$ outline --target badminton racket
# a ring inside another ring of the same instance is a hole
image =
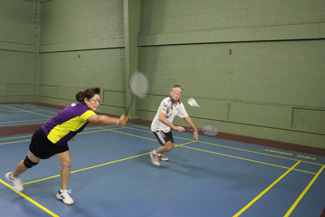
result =
[[[212,125],[206,125],[204,126],[200,129],[185,129],[185,131],[202,131],[203,133],[204,134],[208,136],[216,136],[219,132],[218,128],[216,126]]]
[[[134,72],[130,75],[128,83],[130,89],[132,93],[132,97],[130,102],[127,108],[127,110],[125,114],[125,122],[127,118],[127,116],[134,101],[135,97],[137,97],[141,99],[144,99],[148,94],[150,87],[150,83],[148,78],[146,74],[142,72],[141,72],[138,71]]]

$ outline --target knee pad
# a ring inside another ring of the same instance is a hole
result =
[[[31,168],[39,163],[35,163],[31,161],[28,157],[27,155],[26,158],[24,160],[24,164],[26,168]]]

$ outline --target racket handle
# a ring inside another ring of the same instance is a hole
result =
[[[127,116],[124,115],[123,119],[124,123],[125,126],[125,123],[126,123],[128,119]],[[118,126],[122,129],[124,126],[120,125]]]
[[[185,129],[185,131],[203,131],[203,129]]]
[[[133,94],[132,97],[127,109],[126,114],[125,112],[125,116],[126,118],[128,114],[134,101],[135,97]]]

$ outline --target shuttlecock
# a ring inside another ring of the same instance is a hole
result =
[[[200,107],[194,98],[190,97],[187,102],[188,102],[189,105],[193,107]]]

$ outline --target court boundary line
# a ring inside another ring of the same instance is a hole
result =
[[[128,157],[112,161],[111,161],[104,163],[87,167],[80,169],[71,171],[70,174],[88,170],[91,169],[100,167],[108,165],[115,163],[120,162],[127,160],[132,159],[139,157],[141,157],[149,154],[151,152],[146,152],[141,154]],[[59,174],[52,176],[36,180],[24,183],[23,185],[26,185],[42,181],[58,177],[61,175]],[[182,144],[184,145],[187,145],[196,141],[191,141],[186,143]]]
[[[42,205],[29,197],[21,192],[16,191],[7,183],[1,179],[0,178],[0,183],[1,183],[13,191],[18,194],[25,199],[45,212],[54,217],[58,217],[60,216],[51,211],[47,208]]]
[[[196,148],[183,145],[180,147],[191,149],[198,151],[209,153],[210,153],[226,157],[233,158],[241,160],[243,160],[256,163],[262,164],[270,166],[282,168],[287,169],[291,168],[289,167],[283,166],[269,163],[261,161],[254,160],[246,158],[234,156],[226,154],[224,154],[216,152]],[[294,169],[294,171],[302,172],[305,173],[315,175],[316,173],[308,171],[301,170],[297,169]],[[302,162],[298,160],[297,160],[295,161]]]
[[[12,124],[28,122],[33,121],[33,122],[38,121],[45,121],[50,119],[41,119],[37,120],[33,119],[31,120],[27,120],[13,121],[0,122],[0,126],[2,126],[4,122],[6,125],[7,123]]]
[[[289,169],[283,174],[275,181],[270,185],[238,212],[232,217],[236,217],[240,215],[248,209],[265,194],[287,175],[292,171],[298,171],[307,173],[314,174],[313,178],[305,188],[296,200],[292,205],[284,216],[285,217],[290,215],[295,209],[301,200],[306,194],[310,188],[314,183],[324,169],[325,165],[312,162],[305,161],[274,155],[253,151],[232,147],[200,141],[191,140],[192,141],[179,145],[175,145],[175,147],[181,147],[215,154],[232,158],[263,164],[276,167]],[[235,156],[205,150],[186,146],[195,142],[216,146],[247,152],[263,155],[284,159],[297,161],[291,168],[287,167],[254,160]],[[150,154],[149,152],[141,154],[129,157],[112,161],[105,163],[84,168],[72,171],[71,170],[71,174],[96,168],[116,163],[135,158]],[[16,191],[12,189],[12,187],[2,180],[0,178],[0,182],[36,206],[52,216],[59,216],[54,213],[34,200],[22,193]],[[317,173],[294,169],[302,162],[322,166]],[[133,134],[117,131],[115,131],[120,129],[107,129],[103,127],[98,127],[103,130],[80,133],[83,134],[110,131],[140,138],[144,139],[148,139],[153,141],[157,141],[146,137],[138,136]],[[61,175],[57,175],[46,178],[37,180],[23,184],[30,184],[41,181],[47,180],[53,178],[59,177]],[[18,108],[12,108],[20,111],[39,115],[49,117],[35,112],[27,111]],[[130,127],[124,127],[131,129],[151,133],[150,132]],[[36,111],[43,111],[52,113],[56,113],[55,112],[38,109]],[[181,139],[188,140],[190,139],[179,137],[174,137]],[[28,122],[28,120],[24,121],[16,121],[21,123]],[[23,140],[18,142],[31,141],[30,140]],[[5,144],[16,143],[14,142],[10,142]],[[28,108],[28,106],[21,106],[23,107]],[[9,122],[3,122],[6,123],[11,123]]]
[[[143,156],[149,154],[149,152],[133,156],[120,159],[96,165],[87,167],[80,169],[71,171],[70,174],[71,174],[87,170],[95,168],[104,166],[115,163],[131,159]],[[43,181],[48,180],[54,178],[60,177],[60,174],[58,174],[53,176],[52,176],[36,180],[24,183],[23,185],[26,185]]]
[[[211,153],[219,155],[237,159],[253,162],[276,167],[287,169],[289,169],[289,167],[287,167],[279,165],[267,163],[268,162],[257,161],[250,159],[234,156],[206,150],[190,147],[185,145],[187,145],[196,142],[198,142],[194,140],[190,140],[192,141],[178,145],[176,143],[175,147],[182,147],[192,149],[199,151]],[[138,157],[143,156],[149,154],[149,153],[150,152],[146,153],[129,157],[101,164],[92,166],[77,170],[77,171],[81,171],[89,169],[107,165],[118,162]],[[104,130],[96,131],[94,132],[99,132],[110,131],[135,137],[149,140],[156,141],[155,139],[139,136],[132,134],[114,130],[115,128],[112,129],[106,129],[102,127],[98,127],[103,129]],[[24,185],[30,184],[54,178],[61,176],[59,174],[57,175],[52,176],[45,178],[36,180],[29,182],[24,183]],[[311,172],[307,171],[294,169],[296,171],[315,175],[316,173]],[[73,171],[71,171],[71,173],[76,173]],[[86,133],[92,133],[93,131],[89,132]],[[119,129],[120,128],[116,128],[117,129]]]
[[[34,125],[40,124],[44,124],[44,121],[34,120],[36,121],[32,121],[24,123],[10,124],[4,125],[0,125],[0,129],[2,128],[17,127],[30,126],[31,124]],[[50,120],[48,119],[47,119],[48,121]]]
[[[92,166],[76,170],[70,172],[71,174],[75,173],[92,169],[120,162],[131,159],[139,157],[146,155],[147,155],[151,152],[147,152],[142,154],[124,158],[108,162],[105,163]],[[24,194],[20,192],[14,191],[10,185],[0,179],[0,182],[11,189],[15,192],[35,205],[44,211],[55,217],[60,217],[48,209],[45,207],[41,205]],[[36,180],[29,182],[23,183],[23,185],[26,185],[43,181],[48,180],[54,178],[60,177],[60,174],[56,175],[48,177],[41,179]],[[193,141],[189,142],[184,144],[184,145],[189,144],[195,142]]]
[[[305,189],[303,191],[292,205],[284,216],[284,217],[288,217],[294,210],[301,200],[303,198],[310,188],[314,183],[324,169],[325,165],[324,165],[313,178],[309,183]]]
[[[321,166],[325,165],[325,164],[323,164],[297,159],[280,156],[270,154],[259,152],[248,150],[243,149],[234,147],[224,146],[226,145],[215,144],[207,142],[202,141],[198,141],[196,142],[201,143],[215,146],[230,149],[237,150],[245,152],[253,153],[261,155],[269,156],[273,157],[278,158],[289,160],[300,161],[304,163],[312,164],[316,165]],[[102,127],[104,126],[99,126],[95,128],[99,128],[103,130],[95,131],[90,131],[92,132],[85,131],[80,133],[80,134],[84,134],[93,132],[93,133],[97,132],[101,132],[106,130],[115,132],[119,133],[123,133],[127,135],[133,135],[131,134],[125,133],[120,131],[116,131],[116,130],[120,130],[120,128],[112,127],[114,129],[107,129],[108,126]],[[151,133],[151,131],[147,130],[139,129],[132,127],[123,127],[125,128],[140,131],[148,133]],[[186,140],[192,141],[189,139],[181,137],[173,136],[176,138]],[[139,137],[142,138],[151,140],[156,141],[156,140],[145,137]],[[8,144],[12,144],[10,143],[0,143],[0,145]],[[135,126],[137,126],[136,123]],[[135,136],[134,133],[133,136]]]
[[[291,158],[275,155],[259,152],[248,150],[243,149],[234,147],[224,146],[226,145],[215,144],[207,142],[202,141],[198,141],[196,142],[201,143],[216,146],[224,148],[237,150],[245,152],[253,153],[262,155],[269,156],[277,158],[285,159],[289,160],[300,161],[304,163],[312,164],[316,165],[321,166],[325,165],[325,164],[323,164],[307,161],[302,160],[298,159]],[[126,127],[124,128],[129,128],[131,129],[149,133],[151,132],[143,130],[130,127]],[[177,138],[186,140],[190,140],[190,139],[179,137],[174,136],[174,138]],[[247,144],[249,144],[248,142]]]
[[[32,134],[28,134],[30,135],[25,135],[16,137],[2,138],[0,136],[0,141],[3,140],[9,140],[22,138],[29,137],[31,138]],[[1,146],[1,142],[0,144]]]
[[[263,155],[279,158],[281,158],[294,161],[300,161],[306,163],[314,164],[318,166],[322,166],[324,165],[312,162],[304,161],[296,159],[291,158],[287,158],[280,156],[273,155],[257,152],[241,149],[241,151],[250,152]],[[199,141],[191,140],[199,143],[203,143],[211,145],[220,146],[227,148],[227,147],[228,146],[224,146],[210,143],[204,142]],[[127,135],[135,136],[131,134],[119,131],[113,130],[115,129],[111,129],[108,131],[111,131]],[[294,169],[296,170],[294,171],[298,171],[312,174],[316,174],[317,173],[301,170]],[[136,136],[136,137],[144,138],[147,139],[155,141],[157,140],[153,139],[152,139],[144,137]],[[177,138],[186,140],[190,140],[190,139],[179,137],[175,137],[174,135],[174,138]],[[236,156],[228,155],[228,157],[238,158]],[[232,147],[228,147],[228,148],[232,149]],[[221,152],[220,155],[222,155]],[[245,159],[247,158],[242,158]],[[118,128],[116,129],[118,130]],[[132,127],[131,129],[133,129]],[[140,131],[142,131],[141,129]],[[234,149],[236,149],[235,147]],[[287,166],[286,168],[288,168]]]
[[[12,142],[0,143],[0,147],[2,145],[12,144],[16,143],[27,142],[31,140],[29,139],[27,140],[13,141]]]
[[[177,147],[181,147],[195,150],[200,151],[211,153],[219,155],[233,158],[262,164],[286,169],[290,169],[286,172],[294,170],[302,172],[308,173],[315,174],[307,171],[305,171],[294,169],[296,167],[295,166],[290,168],[282,166],[254,160],[235,156],[224,154],[219,153],[201,149],[190,147],[185,145],[191,144],[196,142],[198,141],[193,140],[179,145],[174,146]],[[149,152],[129,157],[112,161],[105,163],[88,167],[72,171],[71,170],[71,174],[96,168],[104,166],[123,161],[143,156],[149,154]],[[132,134],[118,131],[115,130],[119,128],[115,128],[109,129],[102,127],[98,127],[98,128],[103,130],[96,131],[90,130],[90,132],[83,132],[86,133],[90,133],[99,132],[110,131],[127,135],[140,138],[147,139],[155,141],[156,140],[145,137]],[[257,198],[252,201],[242,209],[242,213],[243,212],[247,209],[261,197],[272,187],[280,180],[285,176],[282,175],[278,180],[277,182],[273,183],[265,190],[259,194],[258,198]],[[26,185],[51,179],[59,177],[61,175],[57,175],[24,183],[24,185]],[[298,165],[298,164],[303,161],[296,161],[298,162],[294,165]],[[314,180],[316,180],[317,176],[314,176]],[[291,209],[294,210],[295,206]],[[310,187],[313,184],[309,184]]]
[[[304,163],[313,164],[319,166],[323,166],[323,164],[307,161],[302,160],[298,159],[300,160],[294,158],[290,158],[281,156],[275,155],[259,152],[248,150],[243,149],[239,148],[223,146],[223,145],[216,144],[200,141],[199,142],[201,143],[210,145],[217,146],[221,147],[226,148],[237,150],[245,152],[248,152],[262,155],[274,157],[288,160],[300,161]]]
[[[52,115],[53,116],[45,115],[38,113],[34,112],[21,109],[17,108],[13,108],[9,106],[0,105],[0,106],[5,107],[11,109],[16,109],[16,110],[24,112],[38,115],[51,118],[54,116]]]
[[[275,181],[265,189],[257,196],[245,206],[238,212],[232,217],[237,217],[239,216],[249,208],[258,200],[265,194],[274,186],[281,180],[297,166],[301,161],[298,161],[288,170],[283,174]]]
[[[120,130],[120,128],[116,128],[115,126],[111,128],[107,128],[99,126],[100,127],[96,127],[103,130],[92,131],[88,132],[83,132],[79,134],[95,133],[98,132],[102,132],[109,131],[117,133],[131,136],[135,137],[149,140],[153,141],[157,141],[156,140],[151,138],[140,136],[134,134],[122,132],[116,130]],[[206,152],[214,153],[218,155],[225,156],[233,158],[238,159],[264,164],[277,167],[288,169],[288,167],[286,167],[274,164],[270,164],[265,162],[252,160],[247,158],[243,158],[231,155],[228,155],[216,152],[212,152],[202,149],[195,148],[189,147],[188,146],[185,148],[191,148],[195,150]],[[306,163],[310,163],[300,160],[288,158],[285,158],[281,156],[277,156],[261,153],[260,154],[269,156],[282,158],[295,161],[300,161]],[[308,171],[295,169],[295,171],[303,172],[304,173],[311,174],[315,175],[317,173]],[[11,144],[16,142],[14,141],[12,142],[4,143],[0,143],[0,145],[7,144]],[[189,140],[195,142],[199,142],[200,144],[200,141],[197,141],[184,138],[186,139],[184,140]],[[213,143],[209,143],[203,142],[204,143],[211,145]],[[26,141],[30,141],[28,140],[23,140],[21,141],[18,142]],[[180,137],[174,137],[177,138],[183,139]],[[321,165],[315,164],[319,166],[324,166],[322,165]],[[258,151],[257,154],[259,154],[260,153]],[[149,131],[145,131],[143,132],[147,132]],[[130,129],[135,129],[133,128],[132,128]],[[144,131],[142,130],[141,130],[139,131]],[[180,146],[185,146],[183,145],[182,145]],[[247,152],[252,152],[250,151],[249,151]]]
[[[33,106],[31,105],[33,104],[24,104],[19,106],[22,106],[20,107],[28,108],[32,108],[38,111],[48,112],[50,113],[57,114],[57,113],[61,111],[59,109],[55,109],[58,111],[51,111],[40,108],[37,107],[37,105]]]
[[[13,136],[8,137],[10,138],[1,138],[0,136],[0,141],[3,140],[9,140],[22,138],[26,137],[30,137],[29,138],[28,140],[19,140],[11,142],[8,142],[0,143],[0,147],[2,145],[11,144],[16,142],[18,143],[23,142],[30,141],[31,138],[33,134],[31,133],[27,134],[29,135]],[[106,131],[109,129],[103,129],[100,127],[94,127],[91,129],[101,128],[101,130],[86,130],[78,134],[82,134],[93,133]],[[115,127],[114,125],[113,127]],[[88,129],[90,129],[89,127]]]
[[[266,189],[260,193],[258,198],[256,198],[248,204],[243,208],[242,207],[243,212],[246,210],[261,197],[270,189],[276,184],[287,174],[293,170],[307,173],[316,174],[313,179],[314,181],[318,177],[316,173],[300,170],[294,169],[297,165],[304,161],[289,158],[289,160],[293,160],[297,161],[295,165],[291,168],[282,166],[254,160],[235,156],[219,153],[187,146],[188,145],[197,142],[201,142],[199,141],[192,140],[183,144],[175,145],[175,147],[182,147],[195,150],[211,153],[219,155],[233,158],[262,164],[267,165],[288,169],[286,173],[281,176]],[[70,173],[75,173],[88,170],[95,168],[104,166],[123,161],[143,156],[149,154],[149,152],[124,158],[92,166],[72,171]],[[92,133],[110,131],[139,138],[155,141],[157,140],[146,137],[140,136],[133,134],[119,131],[119,128],[113,127],[108,129],[104,127],[95,127],[102,130],[91,130],[87,132],[83,132],[84,134],[88,133]],[[60,174],[53,176],[24,183],[24,185],[30,184],[50,179],[55,178],[60,176]],[[307,187],[312,185],[311,181]],[[211,143],[207,143],[207,144],[215,145]],[[296,209],[294,206],[292,210]],[[127,127],[131,129],[135,128]],[[134,130],[139,130],[138,128]],[[184,140],[189,140],[188,138]],[[301,198],[304,196],[302,194]],[[179,137],[177,138],[184,139]],[[305,188],[304,192],[307,189]],[[243,209],[246,207],[244,211]],[[144,131],[147,132],[149,131]],[[202,142],[205,143],[207,142]],[[274,156],[277,157],[279,156]],[[305,162],[308,163],[310,162]]]

